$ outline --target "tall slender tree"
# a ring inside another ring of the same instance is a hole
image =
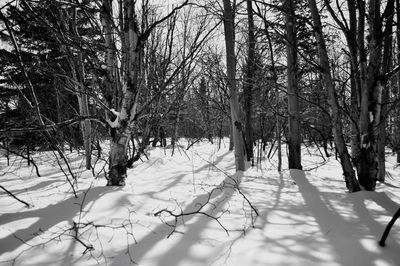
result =
[[[232,132],[234,147],[236,170],[241,171],[245,170],[244,157],[243,128],[243,122],[242,122],[240,109],[237,92],[236,71],[235,41],[235,28],[234,24],[235,14],[233,7],[230,0],[223,0],[223,16],[225,39],[226,55],[227,77],[227,81],[229,89],[230,103],[231,114]]]
[[[244,101],[245,123],[245,133],[247,162],[253,160],[253,128],[252,121],[253,107],[252,98],[254,85],[254,79],[256,67],[255,60],[255,46],[256,42],[255,37],[255,28],[253,14],[252,0],[247,0],[246,3],[247,3],[248,37],[248,44],[247,65],[245,81],[244,86]]]
[[[332,123],[334,139],[336,147],[340,160],[346,185],[346,186],[350,192],[355,192],[361,190],[355,174],[349,153],[348,152],[344,138],[343,133],[342,123],[339,112],[339,107],[334,83],[332,78],[328,55],[323,33],[323,31],[320,14],[315,0],[308,0],[315,32],[315,36],[318,50],[320,65],[320,69],[322,77],[322,82],[324,87],[328,92],[328,100],[330,107],[330,115]]]
[[[83,60],[83,52],[80,50],[78,50],[74,59],[73,58],[69,58],[73,76],[76,82],[74,85],[76,93],[78,100],[79,110],[79,114],[83,117],[90,117],[89,108],[88,91],[86,86],[84,86],[85,82],[85,68]],[[81,122],[81,129],[82,137],[84,145],[85,153],[85,166],[87,170],[91,170],[91,134],[92,130],[91,123],[90,119],[86,119]],[[77,9],[73,7],[72,12],[72,26],[71,24],[72,35],[78,39],[80,38],[77,26],[78,14]]]
[[[301,160],[301,139],[300,124],[299,101],[298,74],[297,49],[297,35],[296,26],[295,7],[294,0],[285,0],[284,5],[286,25],[287,58],[287,81],[288,103],[288,122],[289,127],[288,142],[289,152],[288,156],[289,168],[294,169],[302,169]]]

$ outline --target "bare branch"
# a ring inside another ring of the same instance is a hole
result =
[[[22,203],[28,208],[29,208],[33,206],[28,203],[20,199],[11,192],[1,185],[0,186],[1,190],[2,189],[9,195],[18,201]]]
[[[40,173],[39,172],[38,167],[32,158],[25,156],[24,155],[14,151],[5,146],[0,144],[0,148],[4,149],[10,153],[11,153],[20,157],[27,160],[34,165],[36,171],[36,175],[39,177],[40,177]]]
[[[173,9],[168,15],[159,20],[155,22],[147,29],[140,35],[139,39],[139,43],[142,44],[145,42],[154,28],[168,19],[176,13],[174,12],[176,12],[188,4],[189,0],[185,0],[182,4],[174,8]]]
[[[105,124],[106,122],[101,118],[94,116],[78,116],[73,118],[56,123],[51,124],[37,127],[27,128],[18,128],[2,129],[0,130],[0,134],[5,133],[13,133],[34,132],[38,132],[42,131],[55,130],[59,127],[71,125],[78,123],[85,120],[92,120],[100,122],[103,126],[107,125]]]

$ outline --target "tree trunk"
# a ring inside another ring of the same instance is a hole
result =
[[[277,87],[275,94],[276,92],[276,132],[278,155],[278,163],[277,168],[278,172],[281,172],[282,168],[282,151],[281,142],[281,124],[279,115],[279,103],[280,95],[279,90]]]
[[[81,128],[84,145],[85,153],[85,166],[87,170],[91,170],[91,124],[90,120],[87,119],[81,122]],[[89,116],[88,97],[87,95],[83,94],[82,94],[78,96],[78,100],[80,115],[83,116]]]
[[[232,6],[231,5],[230,0],[223,0],[224,8],[224,27],[225,39],[226,51],[227,73],[227,79],[229,88],[230,104],[233,137],[236,169],[237,171],[241,171],[245,170],[244,157],[243,128],[243,124],[240,117],[240,110],[237,92],[236,83],[236,68],[235,45],[234,16],[235,17]]]
[[[393,134],[392,138],[394,149],[395,154],[396,152],[396,160],[397,164],[400,164],[400,118],[399,103],[394,103],[397,105],[392,109],[394,109],[393,128]],[[397,50],[396,48],[397,56],[397,64],[400,64],[400,24],[397,22],[396,28]],[[394,95],[397,100],[400,94],[400,73],[397,73],[397,83],[394,87],[396,91],[395,91]],[[400,19],[400,1],[396,0],[396,19],[399,23]]]
[[[386,173],[385,160],[386,134],[387,121],[388,111],[387,104],[389,101],[389,87],[388,89],[386,80],[383,85],[383,89],[381,103],[381,107],[380,122],[378,125],[377,150],[378,162],[378,173],[377,180],[384,182]],[[394,0],[389,0],[387,3],[386,9],[383,15],[383,19],[387,22],[386,23],[384,34],[383,47],[382,70],[382,74],[389,72],[392,66],[392,51],[393,39],[392,35],[393,27]]]
[[[315,0],[308,0],[311,12],[317,46],[319,55],[323,86],[328,92],[328,101],[330,105],[330,115],[332,122],[333,132],[337,153],[338,151],[346,186],[350,192],[355,192],[360,190],[359,184],[356,178],[354,170],[352,166],[351,159],[346,146],[342,130],[342,123],[340,119],[339,110],[335,89],[331,74],[327,51],[324,38],[323,37],[322,26],[318,8]]]
[[[279,89],[276,85],[275,94],[276,100],[275,105],[275,109],[276,115],[275,113],[276,121],[276,134],[278,154],[278,162],[277,169],[279,173],[282,169],[282,146],[281,148],[282,142],[282,135],[281,137],[282,125],[280,119],[280,110],[279,106],[280,102],[280,87]],[[265,31],[267,38],[268,42],[268,46],[270,54],[272,70],[274,84],[277,84],[278,80],[278,77],[275,66],[275,60],[272,40],[269,32],[267,23],[264,22],[265,26]],[[261,122],[261,130],[263,133],[263,127]],[[265,150],[265,146],[264,144],[263,150]],[[264,142],[263,138],[262,139]]]
[[[201,109],[203,110],[202,114],[206,133],[208,139],[212,144],[213,142],[213,132],[216,131],[212,128],[210,118],[210,113],[209,98],[209,94],[206,81],[204,77],[202,77],[199,86],[199,90]]]
[[[387,124],[386,120],[387,112],[387,107],[385,102],[388,102],[389,98],[388,92],[386,87],[383,92],[382,99],[383,103],[382,104],[382,110],[381,121],[378,127],[377,149],[378,163],[378,173],[377,180],[383,182],[385,181],[386,170],[385,163],[385,158],[386,136],[386,130]]]
[[[174,152],[175,146],[178,139],[179,133],[179,127],[181,112],[181,102],[178,102],[177,104],[178,106],[175,115],[176,113],[176,117],[173,126],[173,130],[171,138],[171,144],[173,147],[172,155]]]
[[[298,96],[297,77],[298,73],[297,66],[297,52],[296,19],[295,17],[294,0],[287,0],[285,3],[285,17],[286,23],[287,45],[287,71],[288,79],[287,83],[288,99],[288,113],[289,135],[288,144],[289,152],[288,156],[289,166],[290,169],[302,169],[301,160],[301,143],[300,122],[299,107]]]
[[[229,142],[229,151],[233,151],[234,149],[234,143],[233,134],[232,119],[231,117],[231,121],[229,129],[230,129]]]
[[[357,86],[356,85],[355,71],[352,67],[351,72],[351,105],[350,109],[351,113],[351,139],[350,137],[351,145],[351,156],[354,160],[359,155],[360,149],[359,132],[357,124],[358,118],[359,117],[358,112],[359,107],[358,98]]]
[[[89,104],[87,92],[84,85],[85,83],[85,73],[84,64],[81,51],[78,51],[76,61],[76,79],[79,83],[83,85],[81,88],[77,88],[77,93],[79,109],[80,115],[85,117],[89,116]],[[91,124],[90,120],[86,119],[81,122],[81,128],[82,136],[84,144],[85,156],[85,166],[87,170],[91,170]],[[78,10],[74,9],[73,14],[73,31],[75,36],[79,37],[76,21],[77,23],[77,11]]]
[[[359,179],[361,185],[367,190],[375,190],[376,182],[378,178],[379,169],[378,158],[378,148],[379,132],[378,128],[382,121],[382,95],[386,81],[381,79],[383,61],[382,54],[382,43],[384,35],[390,35],[392,32],[386,32],[386,30],[391,30],[392,23],[387,24],[389,19],[394,13],[389,11],[393,8],[394,0],[387,1],[387,8],[384,15],[386,19],[386,27],[385,34],[382,31],[382,17],[380,13],[381,5],[381,0],[370,0],[368,6],[368,21],[369,25],[368,46],[369,55],[368,60],[368,64],[365,69],[365,79],[362,79],[361,110],[360,122],[361,140],[361,154],[360,158]],[[387,47],[385,47],[385,53],[388,53]]]
[[[368,189],[374,187],[373,182],[369,182],[370,178],[368,173],[372,172],[376,172],[376,163],[373,146],[374,137],[370,135],[372,128],[370,121],[369,105],[370,103],[370,93],[367,80],[368,75],[367,66],[367,53],[365,45],[365,26],[366,12],[365,1],[358,1],[358,15],[357,38],[357,43],[359,62],[357,63],[358,67],[360,89],[358,90],[359,94],[359,140],[360,146],[358,155],[353,162],[355,162],[358,174],[358,178],[361,185]]]
[[[358,124],[360,101],[360,92],[361,86],[360,73],[358,69],[359,65],[358,58],[358,54],[359,48],[357,44],[357,4],[355,0],[348,0],[349,18],[349,30],[344,29],[349,50],[350,58],[350,64],[351,68],[350,72],[351,76],[351,115],[351,154],[354,163],[360,152],[360,141]]]
[[[135,2],[128,0],[124,0],[124,15],[126,23],[124,30],[125,32],[126,59],[124,69],[126,72],[125,76],[126,80],[126,88],[123,92],[123,96],[120,108],[120,112],[113,111],[115,118],[107,120],[111,128],[111,137],[109,162],[108,185],[124,186],[126,177],[128,156],[127,153],[129,140],[133,130],[136,119],[136,112],[138,101],[139,91],[137,83],[137,76],[139,56],[139,38],[138,29],[135,12]],[[103,0],[103,9],[109,13],[104,16],[112,19],[112,9],[109,0]],[[113,49],[107,45],[107,55],[106,59],[107,67],[112,69],[114,57],[108,53]],[[112,36],[112,32],[106,32],[112,28],[107,23],[111,23],[110,19],[105,19],[105,35]],[[108,42],[111,47],[112,42]]]
[[[359,160],[359,182],[365,189],[373,191],[375,189],[378,170],[376,147],[377,134],[374,131],[374,126],[380,123],[380,106],[377,102],[381,97],[382,86],[379,81],[376,83],[379,72],[381,53],[381,48],[379,44],[379,34],[380,28],[377,24],[379,20],[379,9],[376,5],[380,1],[371,0],[369,4],[369,41],[368,46],[369,56],[369,60],[365,70],[365,76],[362,80],[361,101],[360,129],[361,139],[361,150]]]
[[[244,101],[245,123],[245,130],[247,162],[253,160],[254,155],[253,152],[253,141],[252,114],[252,101],[253,87],[255,68],[255,40],[254,25],[252,5],[252,0],[247,0],[248,30],[248,48],[247,67],[246,80],[244,86]]]
[[[56,100],[56,106],[57,118],[57,122],[61,122],[62,120],[62,112],[61,107],[60,94],[59,89],[56,84],[60,81],[56,79],[54,79],[53,82],[53,86],[55,90]],[[57,135],[62,139],[63,139],[63,134],[60,130]],[[63,144],[60,148],[63,153],[65,149],[63,148],[65,147],[64,142],[62,142]],[[69,145],[72,140],[70,139],[68,143],[69,143]]]

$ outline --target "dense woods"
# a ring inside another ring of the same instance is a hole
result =
[[[136,161],[146,157],[146,146],[172,147],[172,155],[179,146],[179,139],[184,138],[194,143],[203,139],[212,142],[220,142],[223,137],[231,137],[230,149],[235,149],[236,171],[245,170],[245,160],[255,165],[260,161],[259,146],[271,156],[282,156],[281,143],[287,144],[289,169],[302,169],[301,146],[316,146],[322,158],[334,156],[341,162],[345,186],[351,193],[362,189],[374,191],[377,181],[385,181],[385,149],[391,149],[400,164],[400,117],[398,105],[400,86],[400,67],[399,2],[394,0],[346,1],[289,0],[285,1],[177,1],[173,2],[120,0],[88,1],[84,0],[40,1],[5,1],[0,8],[0,69],[0,148],[27,159],[30,164],[30,154],[50,149],[58,159],[68,165],[65,153],[74,150],[82,151],[86,157],[85,168],[90,170],[99,156],[108,163],[107,177],[108,185],[124,186],[128,168]],[[104,142],[109,144],[109,154],[101,153]],[[65,171],[73,187],[74,173]]]

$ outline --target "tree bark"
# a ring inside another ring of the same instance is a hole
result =
[[[125,75],[126,83],[126,87],[123,91],[123,96],[120,108],[120,112],[114,111],[115,118],[107,120],[111,128],[111,138],[109,162],[108,185],[114,185],[121,186],[125,185],[125,181],[127,173],[127,167],[128,157],[127,153],[129,141],[134,127],[134,123],[136,119],[136,112],[138,101],[139,92],[137,84],[137,77],[139,50],[139,38],[138,27],[135,14],[135,1],[124,0],[124,16],[126,24],[124,26],[126,54],[126,59],[124,68],[126,71]],[[105,17],[112,18],[111,2],[108,0],[103,0],[103,10],[107,10]],[[107,68],[112,68],[114,58],[109,54],[113,47],[107,47]],[[112,28],[107,24],[113,22],[109,19],[106,19],[105,30],[106,36],[108,30]],[[112,45],[112,41],[109,39],[109,45]],[[112,36],[112,32],[108,33]]]
[[[400,164],[400,118],[399,103],[396,103],[396,105],[394,109],[393,126],[393,134],[392,138],[394,151],[396,154],[396,160],[397,164]],[[396,45],[397,49],[396,48],[397,56],[397,62],[399,65],[400,61],[400,24],[398,23],[397,22],[396,29],[396,37],[397,41]],[[400,73],[398,73],[397,76],[397,84],[394,86],[395,90],[395,96],[397,99],[400,95]],[[399,23],[400,19],[400,1],[396,0],[396,19]]]
[[[389,100],[389,88],[387,88],[387,83],[385,80],[383,83],[383,89],[381,103],[381,108],[380,121],[378,125],[377,147],[378,165],[378,171],[377,180],[383,182],[385,181],[386,170],[385,163],[386,132],[388,111],[387,104]],[[393,27],[394,0],[389,0],[387,3],[386,9],[383,15],[383,18],[385,22],[384,38],[383,43],[382,74],[389,72],[392,66],[392,57],[393,39],[392,35]]]
[[[333,134],[337,152],[338,152],[342,168],[346,186],[350,192],[355,192],[360,190],[359,184],[356,178],[354,170],[352,166],[351,159],[346,146],[342,130],[342,124],[339,113],[339,107],[335,89],[331,74],[327,51],[325,41],[323,37],[321,18],[320,17],[316,2],[315,0],[308,0],[311,12],[317,46],[319,55],[323,86],[328,92],[328,100],[330,107],[330,115],[332,122],[333,130]]]
[[[230,0],[223,0],[224,8],[224,16],[223,16],[225,39],[226,51],[227,73],[227,80],[229,88],[230,104],[231,115],[232,125],[232,131],[234,146],[235,160],[236,170],[241,171],[245,170],[244,157],[243,132],[243,124],[240,115],[240,110],[237,92],[236,81],[236,68],[235,45],[234,16],[234,12]]]
[[[297,44],[295,9],[293,0],[285,0],[285,15],[286,25],[287,45],[286,43],[287,51],[287,71],[288,79],[287,83],[288,99],[288,121],[289,127],[288,146],[289,150],[288,159],[290,169],[302,169],[301,160],[301,142],[300,121],[299,108],[298,89],[297,85],[298,79]]]
[[[381,29],[380,6],[380,0],[370,0],[368,7],[369,34],[368,51],[369,51],[368,64],[365,70],[365,77],[362,81],[361,100],[360,130],[361,138],[361,150],[359,158],[359,182],[365,189],[371,191],[375,190],[378,171],[377,152],[376,148],[377,142],[377,134],[375,131],[376,126],[380,123],[382,91],[383,87],[378,78],[381,65],[382,50],[381,43]]]
[[[396,221],[400,216],[400,207],[395,213],[390,221],[386,227],[382,236],[379,242],[379,245],[383,247],[385,246],[385,242],[389,234],[392,227]]]
[[[358,55],[359,48],[357,44],[357,4],[355,0],[348,0],[349,18],[349,29],[342,28],[345,32],[347,43],[349,48],[351,72],[351,138],[351,155],[354,162],[360,152],[360,142],[358,122],[359,118],[360,99],[360,92],[361,86],[360,73],[358,69],[359,66]]]
[[[244,86],[244,101],[245,123],[246,153],[247,157],[247,161],[252,161],[254,156],[253,151],[253,141],[252,114],[252,100],[254,77],[256,67],[255,64],[255,42],[254,23],[252,5],[252,0],[247,0],[248,31],[248,46],[247,69],[246,78]]]
[[[123,76],[124,81],[121,96],[122,100],[114,104],[118,107],[119,112],[111,109],[114,117],[111,119],[106,119],[111,129],[111,144],[109,162],[108,185],[114,185],[121,186],[125,185],[125,181],[127,174],[128,155],[127,154],[129,141],[134,130],[138,115],[137,110],[139,103],[139,97],[142,87],[139,86],[138,79],[142,51],[144,44],[155,27],[172,16],[178,10],[185,6],[189,2],[186,0],[180,5],[176,7],[166,16],[150,25],[140,33],[135,6],[136,0],[123,0],[123,39],[124,43],[121,46],[125,53],[124,59],[121,63],[121,67],[124,71]],[[106,36],[112,25],[111,21],[112,15],[111,0],[103,0],[103,8],[106,12],[103,27],[104,27]],[[110,53],[116,48],[110,41],[108,47],[106,38],[107,57],[107,70],[113,66],[114,54],[110,57]],[[112,31],[108,34],[112,36]]]
[[[278,163],[277,168],[278,172],[281,172],[282,168],[282,135],[281,137],[282,125],[280,119],[280,107],[279,109],[280,101],[280,88],[276,85],[275,93],[276,100],[275,105],[275,109],[276,115],[275,113],[276,121],[276,128],[275,130],[277,142],[278,159]],[[270,54],[273,78],[273,81],[275,85],[278,81],[278,77],[275,65],[275,59],[272,40],[269,32],[267,23],[264,22],[265,27],[265,31],[268,42],[268,46]],[[262,126],[261,127],[261,131],[263,131]]]
[[[81,88],[76,88],[79,108],[80,116],[90,116],[89,107],[88,95],[84,85],[85,83],[85,72],[83,60],[82,51],[78,50],[76,60],[76,73],[75,78],[79,83],[83,85]],[[85,156],[85,166],[87,170],[91,169],[91,121],[87,119],[81,122],[81,128],[82,136],[84,144]],[[76,22],[77,22],[77,11],[78,10],[74,9],[73,14],[73,31],[74,35],[78,37],[79,35]]]

